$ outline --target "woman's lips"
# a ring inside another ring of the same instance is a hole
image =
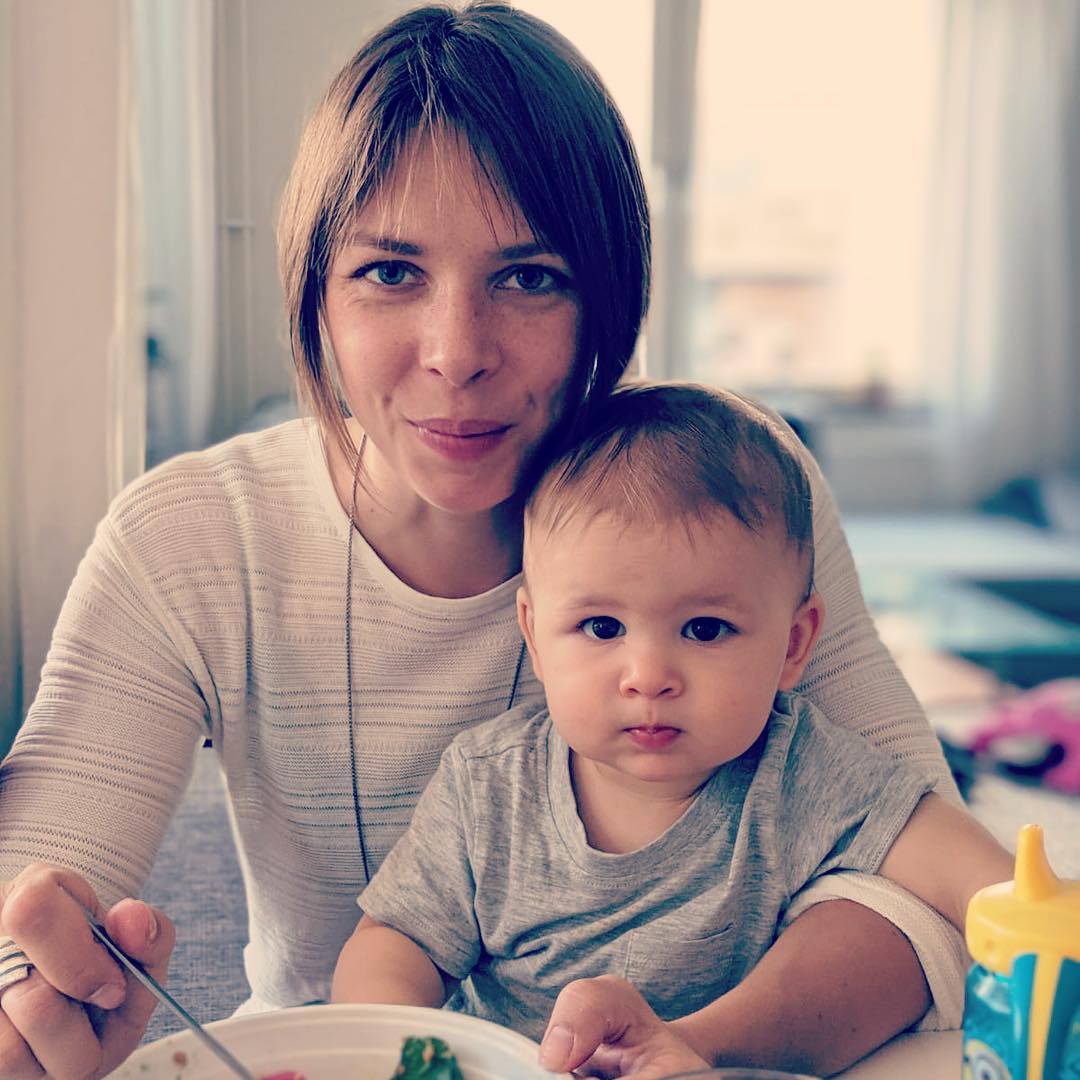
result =
[[[467,420],[429,419],[411,422],[422,442],[445,458],[458,461],[470,461],[480,459],[497,448],[513,426],[503,422],[485,419]]]

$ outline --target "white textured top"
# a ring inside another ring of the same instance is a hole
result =
[[[244,958],[257,1007],[326,999],[336,955],[355,924],[362,881],[347,738],[344,621],[348,517],[337,501],[314,422],[299,419],[170,461],[141,477],[114,501],[79,568],[59,618],[35,703],[0,773],[0,879],[36,859],[65,865],[86,876],[106,904],[139,891],[192,770],[194,751],[209,734],[224,770],[247,893],[251,940]],[[421,791],[453,734],[506,709],[520,649],[514,606],[517,577],[475,598],[445,599],[422,595],[400,581],[358,535],[354,543],[352,633],[357,772],[365,843],[373,873],[406,824]],[[827,607],[826,627],[800,689],[834,721],[861,732],[898,758],[920,764],[944,790],[953,790],[940,748],[914,698],[873,629],[829,492],[814,465],[816,580]],[[943,934],[938,918],[920,907],[904,921],[890,911],[901,899],[873,882],[866,890],[868,905],[892,917],[915,943],[939,1003],[955,1000],[964,957],[957,935]],[[543,701],[526,659],[515,703]],[[939,1021],[955,1024],[952,1004]]]

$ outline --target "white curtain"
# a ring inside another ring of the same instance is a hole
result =
[[[20,330],[14,286],[17,278],[15,169],[6,165],[15,161],[16,136],[14,106],[15,81],[13,76],[15,52],[14,11],[12,5],[0,5],[0,159],[6,163],[0,170],[0,329],[6,341],[0,347],[0,384],[8,389],[0,398],[0,758],[5,753],[21,719],[22,699],[21,638],[17,568],[16,491],[21,456],[16,396],[10,389],[19,385],[16,352],[10,343]]]
[[[139,65],[139,103],[145,237],[144,257],[147,294],[148,363],[147,410],[149,464],[153,464],[181,450],[203,447],[210,440],[216,390],[217,242],[213,100],[214,8],[211,0],[135,0],[136,34]]]
[[[967,505],[1016,476],[1034,475],[1061,465],[1077,452],[1079,343],[1073,311],[1077,286],[1070,263],[1069,230],[1080,208],[1075,167],[1070,164],[1071,128],[1080,118],[1074,80],[1080,7],[1075,0],[950,0],[945,4],[940,127],[931,196],[931,229],[927,278],[927,345],[935,407],[938,469],[944,500]]]
[[[134,11],[130,2],[117,4],[117,87],[117,151],[115,233],[115,288],[112,331],[108,346],[107,377],[109,385],[106,452],[107,492],[110,499],[145,469],[146,431],[145,300],[142,168],[140,159],[139,106]]]

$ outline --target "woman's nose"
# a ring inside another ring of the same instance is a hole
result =
[[[683,685],[682,677],[677,668],[662,650],[647,645],[626,651],[624,669],[620,682],[620,691],[623,696],[648,698],[675,697],[682,693]]]
[[[441,376],[456,388],[462,388],[490,374],[498,366],[498,356],[493,329],[493,315],[488,298],[476,295],[474,291],[462,288],[447,290],[435,300],[426,313],[421,363],[425,369]]]

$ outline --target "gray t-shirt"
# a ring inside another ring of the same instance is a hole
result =
[[[896,762],[854,733],[832,725],[804,699],[779,693],[766,731],[745,754],[719,768],[682,817],[647,847],[623,855],[599,852],[588,845],[572,791],[567,747],[546,713],[522,707],[458,736],[444,754],[439,769],[419,801],[410,826],[357,901],[366,913],[417,941],[440,969],[462,982],[451,1005],[539,1039],[559,990],[573,979],[616,973],[635,985],[663,1019],[698,1010],[740,982],[772,944],[780,916],[793,895],[815,876],[840,868],[875,872],[929,784],[924,771]]]

